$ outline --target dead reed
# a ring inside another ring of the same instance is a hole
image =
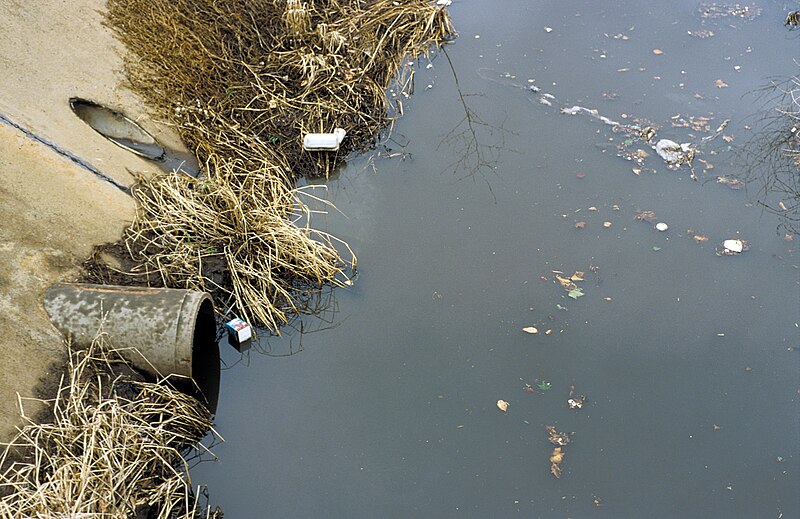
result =
[[[209,512],[201,514],[187,478],[186,463],[181,453],[194,444],[211,428],[208,412],[200,402],[174,389],[164,381],[148,383],[120,373],[126,371],[126,363],[108,347],[106,336],[100,332],[87,350],[70,350],[67,374],[62,379],[58,393],[52,403],[53,423],[37,424],[22,414],[27,423],[7,446],[0,459],[4,468],[0,476],[0,518],[126,518],[143,516],[163,519],[211,517]]]
[[[142,181],[134,191],[139,215],[127,235],[130,255],[140,260],[145,274],[160,276],[166,286],[177,286],[212,292],[220,308],[236,307],[238,315],[276,330],[289,319],[287,314],[300,312],[294,289],[299,284],[312,287],[328,283],[343,284],[347,282],[339,249],[350,252],[351,264],[355,266],[355,257],[344,242],[310,227],[311,212],[301,199],[314,196],[311,187],[291,189],[279,172],[270,173],[268,164],[249,175],[235,175],[236,162],[215,159],[208,163],[208,177],[197,180],[183,175],[164,175]]]
[[[298,311],[294,288],[347,283],[346,272],[355,267],[356,259],[345,243],[309,227],[310,208],[302,201],[307,192],[295,190],[294,181],[302,175],[327,176],[349,151],[370,148],[395,111],[385,91],[395,79],[404,93],[410,94],[414,69],[403,64],[453,34],[447,12],[425,0],[324,0],[303,2],[299,0],[108,0],[107,21],[130,51],[125,66],[132,87],[146,99],[161,119],[175,125],[185,143],[195,152],[204,168],[202,181],[182,175],[164,175],[142,181],[134,192],[140,210],[125,242],[141,273],[158,276],[166,285],[216,290],[224,300],[216,305],[277,331],[289,313]],[[329,132],[339,126],[348,132],[341,152],[303,152],[302,137],[307,132]]]

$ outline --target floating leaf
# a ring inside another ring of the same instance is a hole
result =
[[[575,221],[574,227],[577,229],[581,229],[585,228],[586,224],[586,222],[584,221],[577,221],[576,223]]]
[[[551,468],[551,472],[556,478],[560,478],[561,472],[560,465],[563,461],[564,455],[560,447],[555,447],[550,457]]]
[[[570,443],[570,439],[568,434],[561,432],[557,431],[554,426],[550,425],[545,425],[546,429],[548,432],[548,440],[553,444],[559,446],[564,446]]]
[[[661,55],[665,53],[660,49],[656,49],[658,48],[652,50],[652,51],[654,55]]]
[[[693,238],[695,241],[700,243],[708,241],[710,239],[705,235],[701,234],[697,234],[693,236]]]
[[[647,210],[645,211],[637,211],[635,218],[636,220],[650,222],[655,221],[656,217],[655,211]]]
[[[575,271],[575,272],[570,278],[571,280],[575,282],[580,281],[584,281],[584,277],[585,273],[582,271]]]
[[[498,400],[496,406],[497,404],[498,409],[499,409],[505,413],[508,409],[510,405],[509,403],[501,399],[499,400]]]
[[[718,176],[715,182],[725,185],[731,189],[735,190],[739,190],[745,187],[745,182],[739,179],[733,177],[723,176]]]
[[[662,250],[662,248],[658,246],[653,246],[652,249],[653,251],[657,252],[661,250]]]
[[[556,274],[556,279],[562,286],[565,290],[569,291],[574,290],[578,288],[576,284],[569,279]]]
[[[536,327],[530,326],[531,327],[527,327],[523,328],[523,331],[530,334],[538,334],[538,330]]]
[[[569,297],[576,300],[581,297],[585,295],[583,292],[581,288],[576,288],[574,289],[569,291],[568,294]]]
[[[714,81],[716,88],[725,88],[729,85],[720,79],[718,79]]]
[[[540,382],[537,387],[542,391],[548,391],[552,386],[550,382],[545,381]]]

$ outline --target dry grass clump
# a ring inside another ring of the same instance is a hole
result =
[[[193,445],[211,428],[208,412],[200,402],[172,388],[166,382],[148,383],[118,373],[126,370],[126,366],[119,356],[109,349],[104,334],[99,334],[88,350],[69,351],[68,371],[52,404],[53,423],[37,424],[22,415],[28,422],[6,448],[0,460],[4,469],[0,476],[0,518],[116,518],[149,517],[166,519],[198,517],[197,504],[186,476],[186,463],[180,452]]]
[[[175,125],[185,143],[205,166],[202,180],[166,175],[142,181],[135,194],[140,209],[125,242],[141,273],[158,274],[166,285],[216,290],[226,301],[215,305],[277,331],[289,313],[299,310],[293,287],[346,282],[345,272],[355,267],[355,258],[345,244],[308,226],[310,211],[298,198],[293,182],[301,175],[328,175],[348,151],[369,148],[391,119],[386,90],[395,77],[409,94],[413,70],[403,65],[408,56],[418,56],[453,33],[448,14],[425,0],[314,0],[108,0],[107,21],[130,51],[125,67],[133,88],[143,95],[161,118]],[[348,133],[341,152],[303,152],[302,137],[307,132],[330,132],[339,126]]]
[[[347,264],[355,265],[355,257],[346,244],[323,232],[310,228],[311,211],[300,198],[314,196],[310,187],[290,189],[279,173],[271,173],[266,163],[251,175],[237,175],[234,169],[238,162],[214,160],[208,164],[208,178],[196,179],[183,175],[164,175],[142,181],[134,191],[139,213],[127,236],[131,254],[142,262],[139,270],[150,276],[161,276],[164,284],[211,292],[222,309],[235,306],[239,315],[250,321],[264,324],[275,330],[288,321],[288,313],[299,313],[302,308],[296,298],[295,286],[316,287],[326,282],[341,285],[348,282],[343,270]],[[349,252],[350,262],[344,262],[336,246]]]
[[[302,134],[309,132],[331,132],[336,126],[347,130],[346,151],[369,147],[387,122],[388,101],[385,91],[401,69],[405,58],[427,52],[430,45],[441,42],[453,32],[447,12],[426,0],[323,0],[303,2],[296,0],[108,0],[107,21],[130,51],[126,71],[134,88],[153,105],[164,119],[175,123],[189,148],[195,150],[202,164],[212,155],[251,157],[245,142],[235,142],[234,135],[266,142],[273,151],[286,159],[285,164],[293,175],[316,175],[327,173],[335,161],[327,154],[301,152]],[[227,150],[220,150],[218,140],[225,142]]]

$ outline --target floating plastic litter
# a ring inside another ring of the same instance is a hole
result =
[[[252,338],[252,329],[248,323],[239,318],[235,318],[224,325],[228,333],[229,342],[238,349]]]
[[[312,133],[304,135],[303,144],[303,148],[308,151],[337,151],[346,134],[346,130],[340,128],[336,128],[333,133]]]

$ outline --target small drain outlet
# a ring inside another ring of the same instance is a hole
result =
[[[70,105],[74,113],[82,120],[101,135],[117,145],[137,155],[150,160],[159,161],[165,158],[166,150],[158,143],[156,139],[139,125],[121,113],[88,100],[77,98],[70,98]]]

